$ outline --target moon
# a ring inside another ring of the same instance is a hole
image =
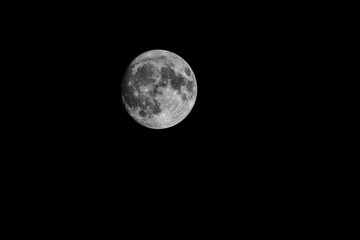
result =
[[[175,53],[164,50],[150,50],[139,55],[130,63],[126,70],[121,83],[121,88],[122,102],[127,112],[135,121],[144,126],[153,129],[163,129],[171,127],[181,122],[191,111],[195,103],[197,95],[197,84],[194,72],[186,61]]]

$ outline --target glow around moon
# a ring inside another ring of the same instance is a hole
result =
[[[143,53],[135,58],[128,67],[123,78],[122,85],[122,100],[127,111],[133,119],[142,125],[149,128],[158,129],[168,128],[177,124],[183,120],[190,112],[194,106],[197,95],[197,83],[194,73],[188,63],[182,58],[174,53],[164,50],[152,50]]]

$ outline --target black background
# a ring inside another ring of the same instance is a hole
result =
[[[141,169],[145,175],[154,173],[178,176],[185,172],[193,172],[193,177],[203,173],[208,177],[218,174],[228,177],[238,177],[238,171],[259,176],[268,176],[269,170],[280,171],[278,167],[288,164],[289,160],[301,157],[302,149],[307,140],[306,129],[308,120],[303,113],[309,92],[303,93],[310,88],[309,71],[314,66],[309,63],[309,43],[314,40],[303,32],[311,30],[306,25],[298,8],[289,5],[285,12],[282,6],[266,5],[216,5],[208,4],[200,7],[151,5],[132,6],[126,5],[102,6],[90,5],[52,7],[38,15],[34,14],[29,22],[22,22],[28,61],[33,63],[30,72],[38,84],[40,95],[34,96],[39,102],[39,107],[29,115],[43,131],[44,153],[59,159],[67,158],[78,169],[88,165],[94,170],[136,172]],[[139,54],[151,49],[163,49],[176,53],[189,63],[195,74],[198,86],[198,96],[193,110],[182,122],[168,129],[156,130],[144,127],[134,121],[126,112],[121,102],[120,84],[127,65]]]
[[[96,157],[106,153],[109,157],[122,158],[125,163],[133,157],[145,164],[154,161],[163,164],[186,162],[200,166],[206,161],[222,165],[221,161],[237,164],[241,158],[264,158],[286,154],[301,127],[298,105],[303,100],[297,99],[305,82],[303,70],[306,66],[303,60],[306,43],[295,17],[291,18],[292,12],[276,11],[276,7],[269,9],[263,6],[226,7],[208,6],[199,9],[179,8],[144,7],[135,11],[125,10],[112,12],[84,11],[82,15],[76,10],[66,23],[60,22],[50,41],[53,45],[50,50],[60,55],[56,65],[65,94],[69,94],[69,101],[65,96],[63,113],[70,138],[72,134],[77,137],[81,147],[91,146],[86,156],[90,157],[92,151],[98,151]],[[126,67],[135,57],[143,52],[152,49],[163,49],[171,51],[183,57],[192,67],[198,81],[198,96],[193,110],[180,124],[165,130],[156,130],[148,129],[136,123],[127,114],[121,104],[120,83]],[[136,153],[136,158],[130,152]],[[76,141],[73,137],[70,142]]]
[[[37,184],[30,183],[31,187],[43,191],[58,198],[58,192],[64,192],[63,197],[88,214],[86,206],[93,199],[104,204],[104,209],[117,211],[116,202],[124,201],[125,206],[136,205],[136,211],[152,211],[151,204],[170,205],[180,199],[184,204],[176,210],[186,212],[186,205],[197,209],[200,217],[234,210],[241,200],[244,211],[273,211],[275,205],[291,205],[299,196],[295,190],[306,181],[301,175],[309,156],[309,149],[315,148],[314,135],[309,135],[308,124],[314,119],[304,114],[313,88],[311,71],[316,65],[316,54],[310,54],[309,43],[314,44],[314,37],[303,32],[315,31],[308,27],[300,6],[268,5],[261,4],[245,5],[207,4],[196,7],[185,2],[173,5],[151,4],[100,6],[96,4],[51,6],[29,13],[29,18],[20,20],[18,47],[30,67],[24,71],[30,81],[24,85],[36,89],[29,95],[37,102],[23,103],[29,109],[21,120],[26,129],[21,140],[28,147],[21,151],[34,160],[19,164],[26,172],[30,168],[29,179],[38,179]],[[198,87],[197,100],[190,114],[180,123],[170,128],[158,130],[149,129],[135,122],[126,112],[121,102],[121,81],[127,65],[138,55],[151,49],[163,49],[176,53],[187,61],[195,73]],[[155,203],[159,196],[165,196],[161,202]],[[212,209],[211,204],[223,208]]]

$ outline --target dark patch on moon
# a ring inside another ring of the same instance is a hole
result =
[[[131,74],[131,68],[129,67],[124,77],[122,84],[122,90],[123,100],[128,106],[130,111],[133,111],[137,108],[139,108],[138,115],[144,118],[150,118],[154,115],[161,113],[160,103],[154,98],[163,92],[159,88],[166,85],[166,83],[157,84],[159,85],[150,93],[152,100],[144,95],[142,95],[140,90],[141,86],[152,84],[156,81],[153,76],[156,70],[152,64],[145,64],[137,69],[135,76]],[[135,96],[136,90],[139,95]],[[127,84],[131,81],[131,85]]]
[[[192,93],[193,91],[193,84],[194,86],[193,82],[192,82],[188,80],[186,83],[186,88],[188,91],[188,92]]]
[[[155,99],[152,100],[155,102],[151,102],[149,98],[144,98],[146,97],[139,96],[138,98],[134,97],[133,96],[132,101],[131,103],[127,102],[130,108],[130,110],[133,110],[137,108],[137,106],[140,110],[138,113],[141,117],[146,118],[150,118],[154,115],[161,113],[160,103]],[[125,101],[127,101],[126,98]]]
[[[167,83],[167,81],[163,79],[161,79],[159,83],[153,85],[153,87],[152,91],[149,92],[150,96],[154,97],[158,95],[161,95],[163,91],[163,88],[166,87]]]
[[[185,67],[185,71],[186,75],[190,77],[191,76],[191,72],[189,68],[187,67]]]
[[[179,90],[180,91],[182,86],[184,86],[188,81],[180,75],[176,75],[175,71],[170,67],[162,67],[161,70],[161,77],[162,81],[166,81],[166,80],[170,81],[170,83],[171,87],[175,90]],[[191,85],[190,87],[192,87]]]
[[[169,67],[162,67],[161,70],[161,78],[165,80],[166,79],[171,79],[175,77],[175,73],[174,70]]]
[[[155,82],[155,78],[154,80],[153,75],[155,73],[155,69],[153,65],[148,63],[147,63],[142,66],[138,68],[136,73],[135,76],[136,81],[143,85],[146,85],[151,84]]]
[[[160,82],[155,86],[160,87],[166,87],[168,82],[169,81],[165,79],[161,79]]]
[[[140,116],[145,117],[147,115],[145,111],[143,110],[141,110],[138,112]]]
[[[154,101],[155,103],[150,106],[151,112],[152,115],[156,115],[161,113],[160,103],[155,100]]]
[[[185,85],[185,81],[186,83],[185,79],[180,76],[175,76],[172,80],[171,78],[171,82],[170,82],[173,89],[177,90],[181,90],[181,86]]]

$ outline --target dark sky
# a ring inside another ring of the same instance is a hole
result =
[[[92,6],[87,9],[68,11],[65,17],[51,21],[38,31],[45,35],[39,42],[45,50],[45,60],[57,55],[56,62],[50,69],[55,68],[59,73],[60,82],[69,81],[68,88],[65,92],[74,103],[70,107],[79,118],[85,134],[94,134],[94,140],[100,138],[115,148],[110,150],[116,153],[118,144],[132,149],[145,148],[158,153],[156,145],[161,142],[164,151],[171,153],[171,148],[187,148],[202,153],[211,151],[222,156],[229,154],[242,147],[255,149],[257,145],[268,148],[276,142],[284,143],[292,130],[291,122],[298,117],[293,110],[297,103],[294,97],[304,81],[301,70],[304,64],[303,58],[306,40],[301,34],[296,18],[290,18],[293,13],[281,11],[275,6],[270,9],[266,6],[221,6],[209,5],[194,9],[185,6],[180,8],[145,6],[134,11],[131,7],[118,7],[110,11],[107,7],[96,9]],[[152,49],[163,49],[171,51],[181,56],[191,65],[198,82],[198,97],[194,108],[191,113],[183,122],[168,130],[149,130],[132,121],[122,108],[120,101],[120,82],[126,67],[135,57],[143,52]]]
[[[193,9],[185,4],[181,7],[164,7],[144,6],[135,8],[127,6],[90,6],[47,12],[45,16],[28,25],[26,34],[32,55],[37,54],[44,79],[55,79],[47,82],[45,94],[50,101],[39,100],[45,105],[41,112],[47,116],[39,122],[45,126],[47,139],[55,139],[56,144],[50,144],[49,149],[54,149],[53,154],[78,160],[72,163],[78,167],[88,163],[95,168],[107,168],[114,173],[119,169],[128,169],[132,171],[164,171],[169,174],[189,171],[213,173],[231,176],[237,171],[266,173],[269,168],[275,171],[290,158],[295,159],[301,156],[308,119],[300,113],[304,110],[299,105],[307,100],[300,90],[309,86],[309,78],[302,69],[308,67],[306,59],[308,38],[304,37],[295,10],[290,7],[286,12],[276,6],[227,6],[208,5]],[[166,130],[154,130],[143,127],[130,118],[121,104],[120,83],[126,67],[136,56],[150,49],[164,49],[178,54],[188,62],[195,73],[198,85],[198,95],[194,108],[184,121]],[[31,47],[33,42],[38,48]]]
[[[306,198],[302,192],[318,193],[328,179],[322,179],[318,185],[313,184],[311,177],[323,171],[323,166],[317,166],[312,159],[323,159],[322,152],[312,153],[321,144],[316,127],[316,115],[322,105],[313,104],[311,95],[320,92],[314,82],[320,75],[313,75],[311,69],[317,68],[319,64],[315,49],[322,44],[314,37],[320,28],[306,22],[311,13],[302,11],[300,6],[291,6],[256,3],[231,5],[217,1],[200,5],[178,1],[159,4],[149,1],[147,5],[134,0],[134,6],[118,4],[110,5],[100,4],[37,6],[31,3],[33,11],[21,4],[26,17],[7,20],[18,21],[18,27],[12,29],[14,58],[23,63],[14,73],[13,82],[26,93],[16,117],[16,129],[3,125],[15,133],[5,142],[16,143],[9,160],[15,167],[15,174],[6,179],[5,183],[19,181],[20,188],[14,186],[13,191],[21,193],[19,206],[24,206],[23,201],[34,201],[37,205],[29,204],[24,207],[37,210],[32,216],[39,216],[38,205],[50,216],[65,215],[61,227],[72,220],[77,227],[84,217],[89,221],[105,223],[109,228],[122,226],[118,219],[141,230],[136,223],[145,214],[147,224],[157,217],[167,220],[174,216],[195,227],[204,224],[208,233],[210,224],[243,227],[234,220],[238,218],[267,234],[269,233],[251,220],[275,223],[277,228],[288,229],[272,219],[280,217],[290,224],[296,225],[289,218],[306,215],[307,205],[313,204],[314,194]],[[127,65],[138,55],[152,49],[163,49],[176,53],[188,62],[196,76],[198,87],[197,99],[191,112],[181,123],[163,130],[148,129],[135,122],[126,112],[121,102],[120,84]],[[166,211],[167,215],[159,215],[158,209]],[[24,74],[22,78],[17,77],[18,72]],[[285,217],[279,216],[282,209]]]

